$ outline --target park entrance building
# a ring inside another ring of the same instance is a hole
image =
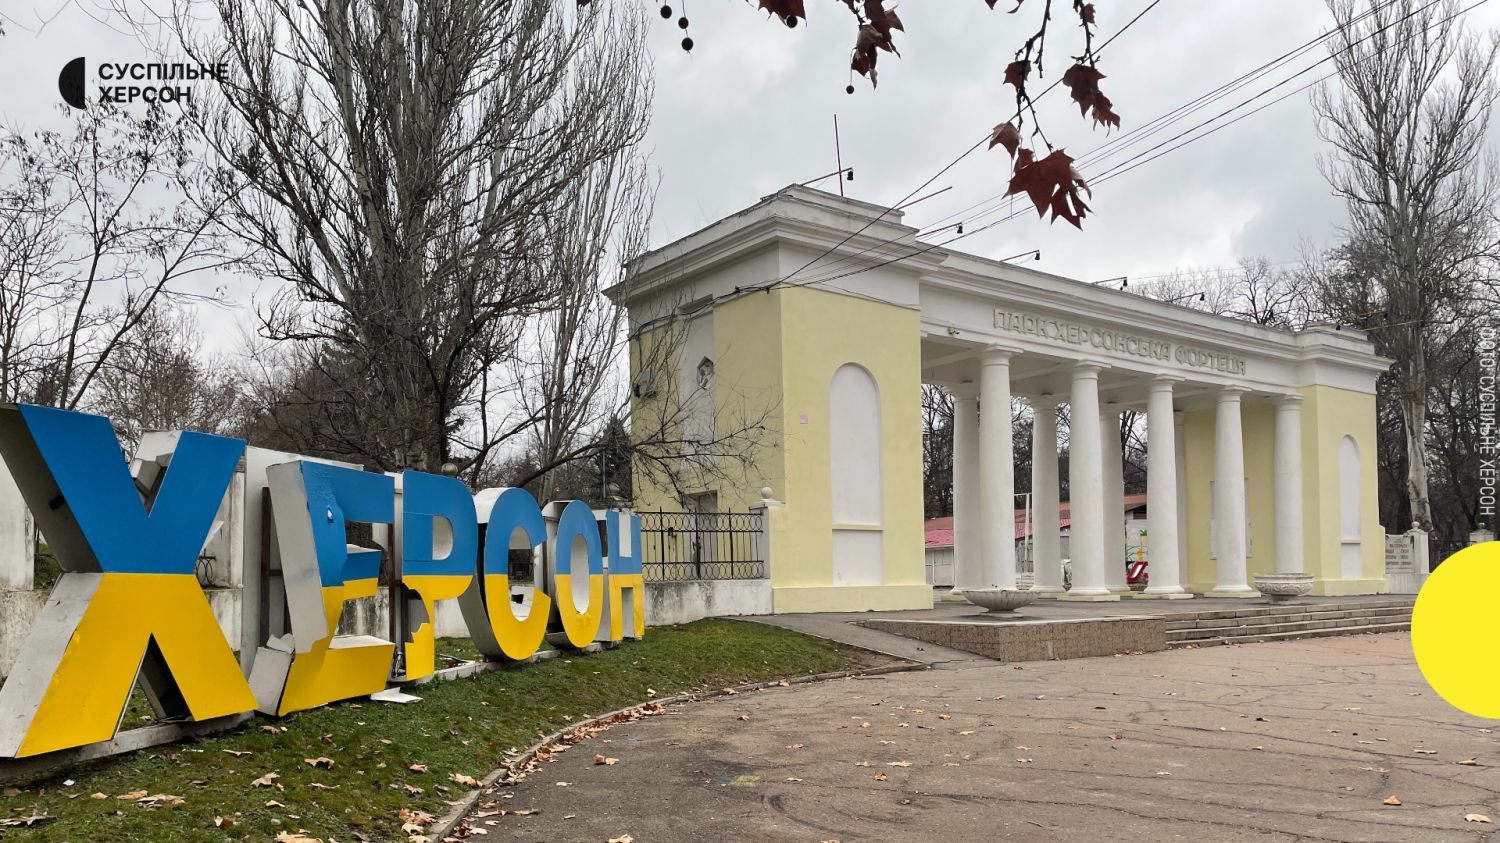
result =
[[[1315,595],[1365,594],[1385,591],[1384,536],[1377,509],[1375,381],[1388,365],[1359,330],[1314,325],[1297,332],[1264,327],[919,242],[898,211],[795,186],[632,262],[628,279],[608,292],[630,311],[634,435],[647,439],[654,466],[636,465],[635,504],[640,511],[763,510],[774,612],[926,608],[933,602],[924,564],[921,386],[937,384],[954,395],[954,529],[957,588],[1016,588],[1015,493],[1032,492],[1036,524],[1034,590],[1064,600],[1117,600],[1126,594],[1119,414],[1132,410],[1146,415],[1150,586],[1133,597],[1255,597],[1254,573],[1313,574]],[[1013,416],[1033,412],[1031,489],[1015,489]],[[1059,488],[1064,477],[1070,494],[1071,537],[1066,576],[1057,541]],[[1067,420],[1066,468],[1059,472],[1058,423]],[[675,448],[677,468],[663,470]]]

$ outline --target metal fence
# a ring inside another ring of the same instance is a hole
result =
[[[744,579],[758,579],[766,576],[765,560],[762,551],[762,512],[701,513],[697,512],[643,512],[637,512],[641,520],[644,579],[649,582]]]

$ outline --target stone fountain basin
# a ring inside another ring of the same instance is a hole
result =
[[[991,612],[1011,612],[1035,601],[1037,593],[1029,590],[1009,589],[965,589],[962,594],[968,601]]]
[[[1254,578],[1255,586],[1260,593],[1274,603],[1288,602],[1309,593],[1313,585],[1313,575],[1304,573],[1271,573],[1269,574],[1256,574]]]

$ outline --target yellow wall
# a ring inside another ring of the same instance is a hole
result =
[[[922,485],[920,397],[920,329],[918,311],[805,288],[788,288],[775,293],[782,302],[785,449],[786,483],[774,491],[787,502],[786,536],[794,558],[772,566],[776,611],[849,611],[867,609],[929,607],[932,593],[925,579]],[[832,586],[832,497],[830,483],[829,392],[834,372],[845,363],[856,363],[869,370],[879,388],[882,453],[884,586]]]
[[[743,454],[720,459],[716,470],[699,477],[688,471],[677,478],[684,488],[671,488],[659,471],[654,472],[636,458],[635,506],[641,510],[679,511],[683,506],[680,495],[717,490],[720,511],[743,511],[760,499],[759,489],[769,485],[779,496],[784,479],[781,442],[781,350],[778,293],[742,297],[719,305],[712,315],[714,375],[715,423],[720,437],[739,430],[732,444],[743,449]],[[663,428],[662,419],[678,419],[682,322],[651,329],[631,345],[631,368],[633,377],[638,373],[643,361],[671,367],[657,374],[658,394],[654,399],[633,401],[633,429],[638,437],[644,431]],[[680,424],[669,425],[667,438],[679,436]],[[747,432],[754,427],[765,428],[757,433]]]
[[[1304,517],[1304,570],[1315,576],[1314,594],[1357,594],[1385,592],[1383,528],[1379,525],[1376,484],[1374,396],[1318,385],[1303,389],[1302,426]],[[1264,401],[1245,400],[1241,407],[1248,492],[1247,504],[1251,530],[1247,575],[1250,586],[1256,573],[1275,572],[1274,407]],[[1188,590],[1201,593],[1212,590],[1216,580],[1216,564],[1210,549],[1210,481],[1214,477],[1215,410],[1209,409],[1185,413],[1186,489],[1181,492],[1187,511]],[[1358,445],[1361,463],[1363,578],[1353,580],[1340,579],[1338,448],[1343,435],[1352,435]]]
[[[1303,388],[1304,509],[1306,570],[1316,576],[1313,594],[1360,594],[1387,591],[1384,564],[1384,529],[1379,521],[1375,396],[1327,386],[1315,386]],[[1358,448],[1360,463],[1362,580],[1340,580],[1339,444],[1345,435],[1352,436]]]
[[[930,607],[932,590],[925,580],[921,453],[919,316],[915,310],[804,288],[791,287],[744,296],[717,305],[713,313],[716,412],[723,431],[753,420],[766,426],[747,464],[730,458],[721,463],[721,477],[706,479],[702,486],[718,490],[720,511],[741,511],[760,500],[759,489],[767,485],[786,506],[771,518],[771,576],[775,612],[855,610]],[[878,385],[881,417],[884,586],[832,586],[832,491],[830,485],[829,393],[834,372],[848,362],[867,368]],[[678,373],[674,371],[659,374],[657,398],[635,402],[635,429],[644,430],[676,404]],[[663,487],[638,465],[635,495],[638,509],[676,511],[682,507],[677,490]],[[652,343],[679,342],[671,327],[652,330],[631,346],[633,374],[651,354]]]

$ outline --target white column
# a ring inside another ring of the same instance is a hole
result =
[[[1072,586],[1062,600],[1119,600],[1119,595],[1111,593],[1106,585],[1104,572],[1103,471],[1099,423],[1098,376],[1101,368],[1098,364],[1080,363],[1074,367],[1071,386],[1069,475],[1070,487],[1070,544],[1072,564]]]
[[[1032,496],[1034,517],[1033,530],[1033,564],[1035,576],[1033,590],[1043,595],[1054,595],[1064,592],[1060,551],[1058,454],[1057,449],[1057,397],[1045,395],[1032,400],[1034,412],[1032,447]]]
[[[1176,486],[1179,504],[1176,515],[1179,568],[1179,582],[1186,587],[1191,581],[1189,577],[1187,502],[1185,418],[1183,412],[1175,412],[1173,418],[1176,471]]]
[[[1245,475],[1241,415],[1241,388],[1227,387],[1219,393],[1216,410],[1215,466],[1214,494],[1215,550],[1217,566],[1217,583],[1208,596],[1236,597],[1255,596],[1256,592],[1247,585],[1247,565]]]
[[[1178,522],[1179,513],[1176,422],[1173,410],[1173,385],[1177,378],[1159,377],[1152,382],[1148,396],[1147,488],[1149,585],[1139,596],[1172,598],[1191,597],[1182,587],[1180,576]]]
[[[1016,586],[1016,566],[1014,524],[1014,475],[1010,378],[1010,351],[991,349],[981,357],[980,382],[979,469],[984,579],[981,587],[1014,590]]]
[[[1276,573],[1304,573],[1303,491],[1301,437],[1300,394],[1280,397],[1275,405],[1274,448],[1275,527]]]
[[[1120,435],[1121,412],[1118,405],[1106,405],[1101,417],[1101,441],[1103,465],[1103,489],[1105,582],[1111,592],[1119,594],[1129,593],[1126,572],[1124,521],[1123,450]]]
[[[962,589],[982,587],[983,573],[980,525],[983,519],[981,513],[978,465],[979,453],[979,405],[977,391],[972,386],[954,389],[954,450],[953,467],[954,489],[954,553],[955,569],[953,594],[961,593]]]

